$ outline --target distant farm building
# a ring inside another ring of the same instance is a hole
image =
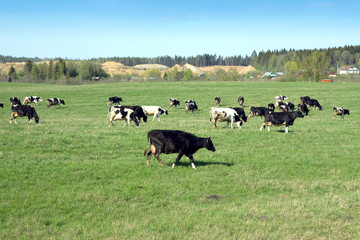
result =
[[[348,74],[359,74],[359,69],[353,66],[345,66],[340,69],[338,69],[338,74],[341,74],[339,75],[343,74],[347,75]]]

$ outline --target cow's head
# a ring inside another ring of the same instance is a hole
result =
[[[304,118],[304,116],[302,112],[300,111],[296,111],[296,117]]]
[[[60,99],[60,103],[64,105],[65,105],[65,101]]]
[[[350,110],[348,109],[344,109],[344,116],[345,114],[350,115]]]
[[[211,137],[207,137],[209,138],[206,138],[204,145],[204,147],[210,151],[214,152],[216,150],[212,142]]]

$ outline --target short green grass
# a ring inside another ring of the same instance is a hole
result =
[[[153,83],[130,83],[69,86],[11,83],[0,83],[0,102],[5,102],[5,108],[0,109],[0,239],[300,239],[360,239],[360,205],[359,84],[240,82],[157,82]],[[271,132],[259,131],[262,121],[258,118],[248,120],[241,129],[227,129],[225,123],[219,123],[217,129],[213,128],[209,118],[209,108],[214,106],[214,98],[221,95],[223,107],[237,106],[237,99],[240,95],[245,97],[245,109],[248,114],[250,106],[265,106],[277,95],[287,95],[297,106],[300,96],[308,95],[319,100],[323,107],[323,111],[311,111],[309,116],[295,121],[288,134],[284,134],[284,127],[272,127]],[[153,129],[175,129],[187,131],[201,137],[211,136],[216,149],[214,153],[201,149],[194,155],[196,170],[192,169],[188,159],[184,156],[175,168],[170,168],[177,155],[160,155],[165,164],[162,168],[153,157],[150,168],[146,167],[146,158],[143,154],[147,144],[147,132]],[[159,105],[168,109],[169,98],[176,97],[181,101],[181,109],[170,109],[168,116],[161,116],[161,121],[142,123],[140,127],[123,127],[123,122],[115,122],[115,127],[107,127],[107,98],[114,95],[122,96],[124,105]],[[18,118],[18,124],[9,124],[10,110],[9,97],[22,97],[36,95],[44,98],[59,97],[65,100],[66,105],[59,109],[46,107],[46,100],[35,107],[40,119],[40,124],[28,123],[27,118]],[[332,119],[332,106],[350,108],[351,116],[346,115],[344,120]],[[185,114],[184,103],[186,99],[194,99],[201,109],[197,112]]]

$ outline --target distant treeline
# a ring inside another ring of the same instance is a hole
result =
[[[360,45],[356,46],[352,46],[336,47],[324,49],[300,50],[291,49],[271,50],[257,52],[255,51],[249,56],[242,56],[240,55],[223,57],[225,56],[206,54],[188,57],[178,56],[163,56],[148,58],[150,57],[118,57],[96,58],[88,59],[91,61],[101,63],[109,61],[119,62],[127,66],[134,66],[140,64],[161,64],[170,67],[174,66],[176,64],[182,65],[188,63],[197,67],[212,66],[218,65],[227,66],[246,66],[251,65],[261,72],[266,71],[285,71],[285,64],[290,61],[296,63],[299,67],[302,61],[316,50],[320,52],[325,52],[330,67],[334,72],[337,66],[350,65],[357,65],[360,57]],[[28,62],[26,61],[38,62],[50,60],[56,61],[60,58],[49,59],[18,57],[6,56],[0,55],[0,63],[11,62]],[[69,61],[74,60],[78,61],[80,59],[65,59],[65,61]]]

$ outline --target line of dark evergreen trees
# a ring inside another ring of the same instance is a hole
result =
[[[226,56],[206,54],[201,55],[186,57],[174,55],[174,57],[168,56],[150,57],[116,57],[98,58],[88,59],[91,61],[101,63],[108,61],[120,62],[127,66],[134,66],[140,64],[161,64],[170,67],[174,66],[176,64],[182,65],[188,63],[197,67],[212,66],[218,65],[227,66],[246,66],[251,65],[260,71],[283,71],[287,61],[292,61],[299,65],[303,59],[311,54],[315,50],[305,49],[306,50],[284,49],[279,50],[270,50],[257,52],[255,51],[249,56],[247,55],[244,57],[240,55],[234,56]],[[321,52],[326,52],[330,67],[334,68],[340,65],[357,65],[360,57],[360,45],[352,46],[336,47],[324,49],[317,49]],[[0,63],[11,62],[25,62],[29,61],[38,62],[49,60],[56,61],[60,58],[49,59],[18,57],[0,55]],[[65,59],[67,62],[73,59]]]

